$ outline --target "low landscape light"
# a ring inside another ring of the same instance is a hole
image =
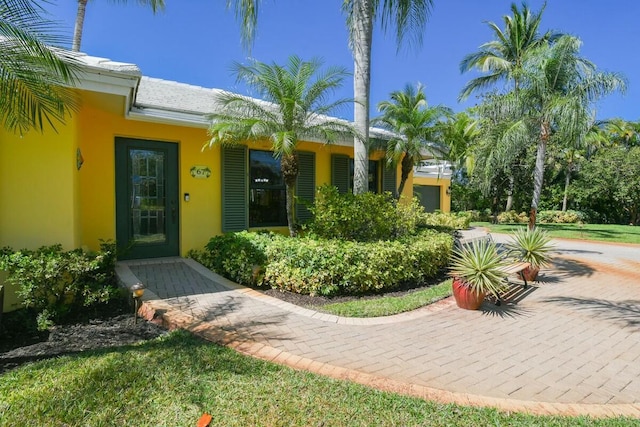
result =
[[[132,296],[134,300],[134,323],[137,323],[137,314],[139,307],[140,303],[140,299],[142,298],[144,294],[145,288],[144,284],[140,282],[138,282],[131,287]]]

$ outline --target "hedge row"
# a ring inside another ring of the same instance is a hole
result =
[[[537,212],[537,223],[554,223],[558,224],[569,223],[578,223],[587,221],[587,216],[583,212],[571,210],[564,211],[556,210],[545,210]],[[527,223],[529,219],[528,213],[524,212],[519,212],[513,211],[503,212],[496,217],[498,224]],[[481,221],[488,222],[493,221],[493,217],[489,211],[465,211],[458,214],[468,216],[471,221]]]
[[[425,230],[416,235],[393,241],[357,242],[332,239],[288,238],[274,234],[238,232],[212,238],[204,251],[191,251],[190,256],[227,278],[244,284],[265,286],[304,294],[321,295],[358,294],[393,289],[407,282],[419,283],[435,275],[448,263],[453,243],[452,237],[446,233],[440,233],[433,230]]]

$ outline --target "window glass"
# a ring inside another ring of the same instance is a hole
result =
[[[369,160],[368,191],[375,193],[379,193],[379,188],[378,184],[379,180],[379,167],[380,161]],[[353,185],[354,163],[354,159],[350,159],[350,171],[349,182],[351,190],[353,191]]]
[[[286,199],[285,186],[281,171],[280,160],[273,157],[273,152],[252,150],[249,153],[250,171],[249,194],[249,227],[283,226],[287,226],[286,213]]]

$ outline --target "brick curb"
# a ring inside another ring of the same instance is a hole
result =
[[[198,319],[174,309],[168,304],[160,300],[145,300],[137,313],[149,321],[159,324],[170,330],[183,329],[212,342],[231,348],[245,355],[274,363],[340,380],[350,381],[381,390],[446,404],[454,403],[460,405],[480,407],[492,407],[504,412],[521,412],[536,415],[586,416],[601,418],[622,416],[627,417],[640,418],[640,404],[573,404],[542,402],[497,398],[479,395],[447,391],[391,379],[319,362],[292,354],[254,341],[240,339],[235,333],[222,330],[203,320]]]

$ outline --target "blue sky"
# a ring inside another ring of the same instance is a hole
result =
[[[214,87],[246,93],[245,88],[237,86],[230,69],[234,61],[248,63],[249,56],[240,43],[239,28],[232,11],[225,9],[226,0],[166,0],[166,10],[156,15],[131,0],[127,6],[104,0],[89,0],[81,50],[91,55],[137,64],[144,75],[207,87]],[[476,100],[473,96],[466,103],[458,103],[457,98],[460,90],[473,74],[459,74],[459,63],[466,54],[476,51],[479,45],[491,39],[493,35],[484,21],[493,21],[502,25],[502,16],[510,13],[510,0],[434,0],[435,6],[426,28],[422,47],[397,51],[392,31],[385,35],[377,26],[374,35],[371,90],[372,116],[376,115],[375,106],[393,91],[401,89],[408,83],[424,83],[429,104],[444,104],[458,111],[473,105]],[[598,104],[598,118],[618,117],[635,121],[640,119],[640,56],[637,52],[640,36],[637,18],[640,14],[640,2],[636,0],[548,0],[541,27],[542,30],[552,29],[577,36],[583,41],[582,55],[593,62],[602,70],[619,72],[625,75],[629,83],[626,95],[613,94]],[[347,44],[347,32],[340,0],[262,0],[256,40],[250,57],[266,62],[284,63],[292,53],[306,59],[322,57],[327,65],[341,65],[352,71],[352,57]],[[76,1],[61,0],[46,7],[71,36],[76,10]],[[337,97],[352,97],[352,80],[348,79]],[[534,12],[543,4],[541,0],[527,2]],[[348,119],[352,119],[352,111],[348,109],[335,114]]]

